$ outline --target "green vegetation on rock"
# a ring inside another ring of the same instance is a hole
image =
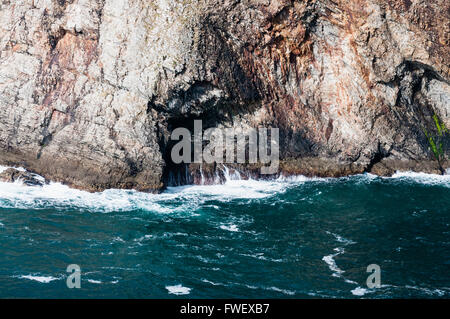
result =
[[[436,126],[437,134],[432,134],[428,132],[425,128],[423,129],[431,150],[438,163],[441,173],[444,174],[444,169],[442,165],[445,158],[444,143],[447,136],[448,130],[443,122],[439,120],[438,116],[434,113],[433,118],[435,126]]]

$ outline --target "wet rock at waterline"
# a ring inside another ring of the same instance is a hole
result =
[[[433,172],[437,170],[423,130],[432,131],[434,113],[450,128],[450,49],[449,2],[444,0],[433,1],[313,0],[306,1],[264,0],[146,1],[142,0],[72,1],[43,0],[39,1],[4,1],[0,6],[0,164],[13,166],[19,164],[50,179],[91,191],[113,188],[133,188],[145,191],[158,191],[169,183],[170,177],[188,173],[184,180],[198,182],[199,171],[189,176],[197,164],[185,169],[170,162],[171,132],[181,126],[192,129],[193,119],[202,119],[204,129],[212,127],[233,127],[245,131],[253,127],[278,127],[280,131],[280,170],[285,174],[336,176],[366,172],[388,175],[398,169]],[[258,163],[240,167],[241,172],[257,175]]]
[[[32,173],[12,168],[9,168],[0,173],[0,181],[5,182],[14,182],[18,181],[22,182],[25,186],[42,186],[46,183],[47,183],[44,179],[37,175]]]

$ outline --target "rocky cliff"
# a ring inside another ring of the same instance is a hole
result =
[[[368,172],[386,175],[397,169],[437,172],[423,129],[433,130],[433,114],[450,128],[450,1],[441,0],[173,0],[0,0],[0,164],[20,165],[47,178],[92,191],[115,187],[154,191],[167,185],[170,176],[178,174],[185,168],[170,164],[170,133],[176,126],[191,126],[194,119],[202,119],[204,127],[250,127],[267,126],[280,128],[281,171],[285,174],[332,176]],[[191,165],[182,175],[187,176],[185,182],[198,180],[197,167]],[[253,172],[252,167],[243,165],[243,171]]]

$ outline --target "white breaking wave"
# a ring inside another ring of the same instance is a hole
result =
[[[322,182],[339,181],[339,178],[310,178],[303,176],[292,176],[286,177],[282,176],[273,180],[242,180],[240,172],[234,171],[231,175],[228,169],[224,166],[224,173],[227,181],[223,184],[209,185],[192,185],[173,187],[168,187],[166,191],[161,194],[152,194],[129,190],[110,189],[102,192],[91,193],[71,188],[60,183],[52,182],[43,186],[25,186],[20,182],[10,183],[0,182],[0,207],[5,208],[34,209],[54,208],[59,209],[77,209],[108,213],[121,211],[142,210],[160,213],[189,212],[193,213],[208,200],[214,200],[226,202],[236,199],[260,199],[272,197],[300,184],[318,181]],[[437,175],[407,172],[401,173],[397,172],[392,178],[428,184],[437,184],[450,187],[450,175]],[[379,178],[370,174],[364,174],[353,177],[360,180],[370,182]],[[8,168],[0,165],[0,173]],[[24,172],[25,168],[15,168]],[[347,180],[352,177],[345,177],[341,179]],[[226,229],[232,231],[236,230]]]
[[[353,284],[357,285],[357,282],[348,279],[343,277],[343,273],[345,273],[345,271],[339,268],[334,258],[337,256],[345,253],[345,249],[342,247],[334,248],[335,254],[331,254],[323,257],[322,260],[327,264],[329,268],[332,272],[332,277],[343,278],[346,283]],[[357,243],[332,232],[326,231],[327,234],[334,236],[337,241],[345,246],[355,244]],[[351,291],[353,292],[360,293],[360,292],[357,288]]]
[[[249,179],[251,180],[227,180],[224,184],[206,185],[192,185],[173,187],[168,187],[167,191],[161,195],[169,194],[192,195],[204,195],[214,197],[214,199],[221,201],[227,201],[233,199],[256,199],[268,197],[280,192],[284,192],[286,188],[286,184],[281,182],[273,181],[258,181]]]
[[[332,276],[337,277],[341,277],[341,276],[344,272],[344,271],[340,269],[337,265],[335,260],[333,259],[337,256],[344,253],[346,251],[342,248],[336,248],[333,250],[337,252],[335,254],[331,254],[323,257],[322,260],[327,264],[329,268],[332,272]]]
[[[239,230],[239,228],[235,225],[220,225],[220,229],[221,229],[233,232],[238,232]]]
[[[25,186],[20,182],[10,183],[0,182],[0,207],[7,208],[32,209],[57,208],[71,208],[103,212],[111,212],[135,210],[143,210],[164,213],[182,212],[189,211],[193,212],[207,200],[216,200],[226,202],[235,199],[256,199],[269,197],[286,190],[287,186],[285,182],[272,181],[238,180],[230,177],[225,184],[209,185],[193,185],[170,187],[161,194],[152,194],[129,190],[110,189],[103,192],[91,193],[71,188],[63,184],[54,182],[41,186]],[[8,168],[0,166],[0,172]],[[237,174],[232,177],[237,178]]]
[[[152,210],[160,212],[170,212],[170,209],[166,208],[155,201],[150,200],[154,195],[132,191],[116,190],[109,190],[99,193],[91,193],[73,189],[59,183],[52,183],[42,186],[25,186],[19,183],[6,183],[0,182],[0,206],[4,208],[39,209],[50,207],[61,208],[71,208],[88,209],[102,212],[121,211],[140,209]]]
[[[429,174],[424,173],[408,172],[400,172],[398,171],[390,178],[408,181],[429,185],[441,185],[446,187],[450,187],[450,169],[447,169],[445,175]]]
[[[23,172],[27,172],[25,171],[27,170],[22,167],[15,167],[1,166],[0,164],[0,173],[3,173],[6,169],[11,168],[13,168],[17,170]]]
[[[26,279],[40,282],[41,283],[49,283],[52,281],[59,280],[62,278],[58,278],[50,276],[45,276],[27,275],[21,275],[19,276],[14,276],[17,278],[22,279]]]
[[[319,177],[307,177],[303,175],[294,175],[288,176],[280,175],[276,180],[276,181],[281,182],[295,183],[299,183],[315,181],[323,181],[321,182],[335,180],[338,178],[329,177],[325,178]]]
[[[360,287],[358,287],[352,290],[351,291],[352,294],[356,296],[362,296],[370,292],[368,289]]]
[[[165,287],[168,291],[169,294],[180,295],[185,295],[190,294],[191,288],[183,287],[180,283],[179,285],[171,286],[167,286]]]

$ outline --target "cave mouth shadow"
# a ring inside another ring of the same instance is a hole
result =
[[[241,51],[231,48],[225,26],[218,21],[208,16],[202,18],[201,27],[198,32],[200,41],[197,48],[199,56],[203,57],[203,62],[198,67],[202,69],[208,68],[208,76],[202,79],[196,79],[189,88],[182,90],[175,88],[169,89],[166,100],[152,100],[148,102],[148,110],[152,109],[163,115],[165,136],[159,136],[159,144],[165,165],[162,178],[164,186],[192,184],[193,178],[189,172],[189,164],[177,164],[173,162],[171,156],[172,148],[179,141],[172,141],[167,134],[171,134],[173,130],[180,127],[188,129],[192,136],[194,129],[194,120],[202,120],[202,131],[222,125],[226,127],[231,127],[237,118],[253,113],[263,106],[263,94],[260,76],[253,74],[246,69],[246,64],[241,57]],[[221,93],[220,97],[216,97],[211,93],[216,91]]]

